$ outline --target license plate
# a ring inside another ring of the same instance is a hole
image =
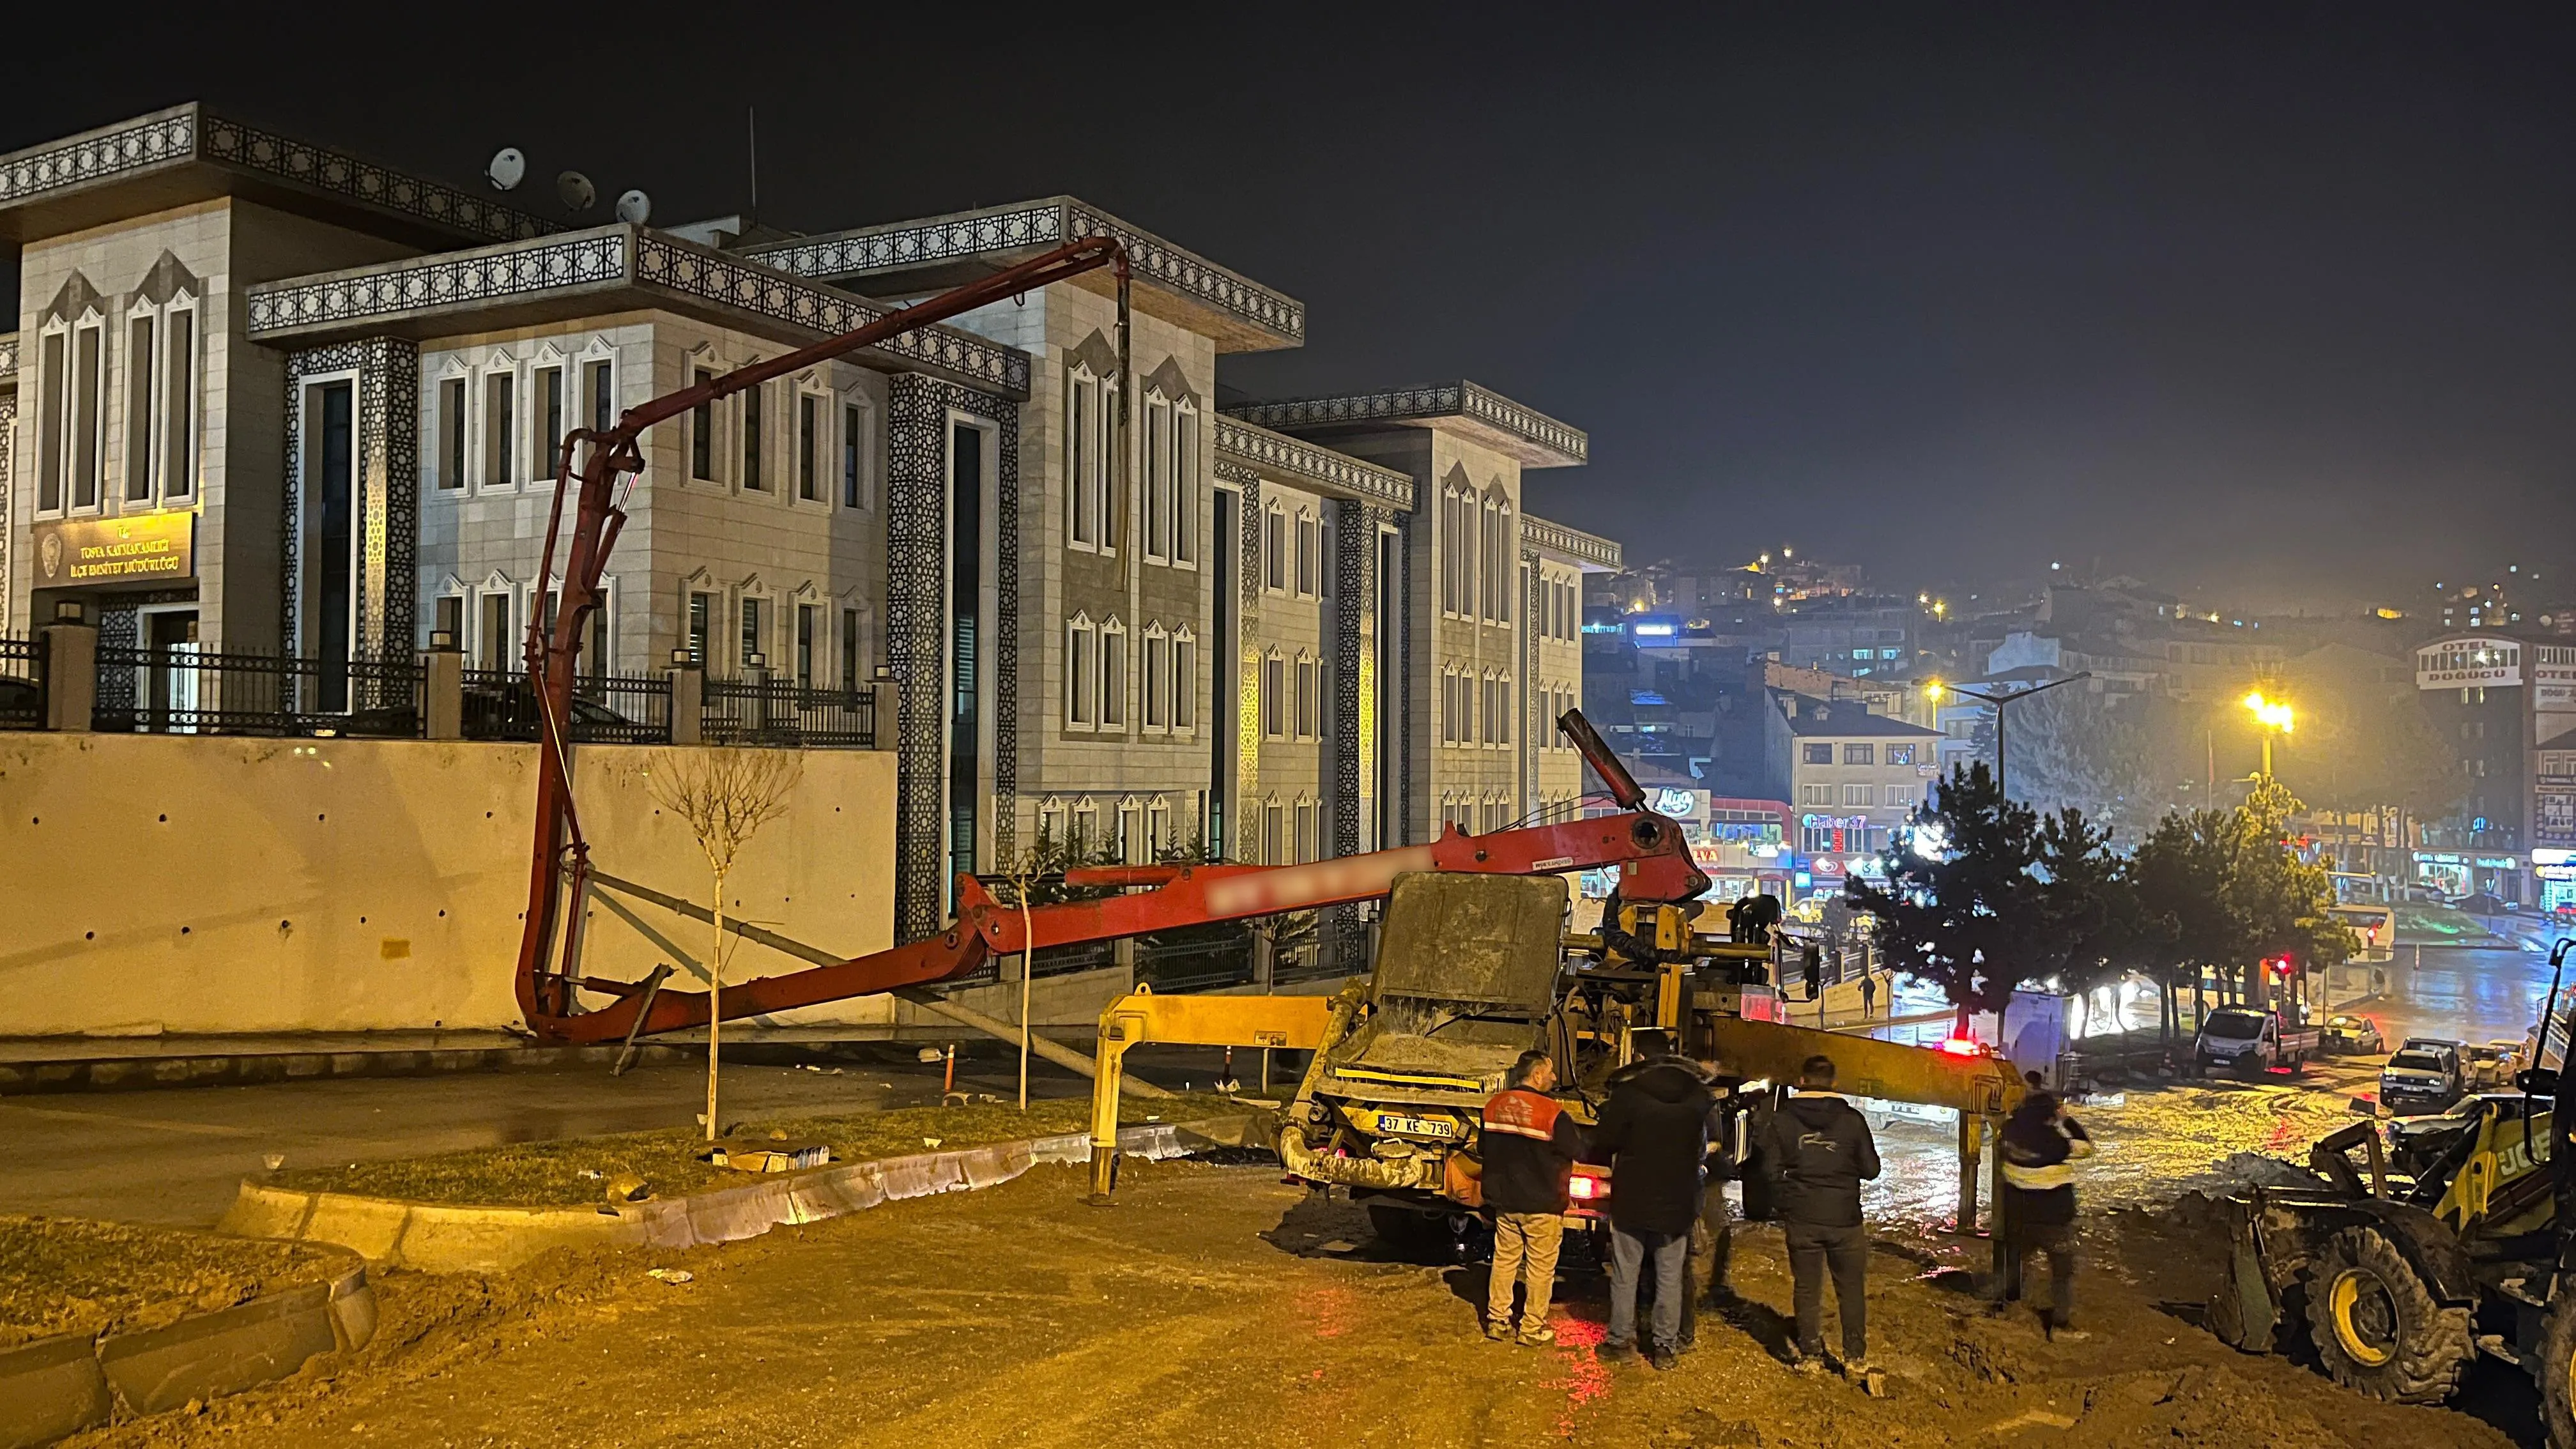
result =
[[[1447,1120],[1381,1115],[1377,1120],[1379,1129],[1385,1133],[1449,1139],[1459,1136],[1458,1129]]]

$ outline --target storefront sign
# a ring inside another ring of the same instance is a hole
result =
[[[35,588],[92,586],[191,579],[194,575],[194,513],[147,513],[128,517],[38,521],[32,530],[36,568]]]
[[[2576,845],[2576,792],[2560,790],[2542,790],[2534,793],[2534,840],[2560,846]],[[2535,864],[2544,852],[2536,849],[2533,853]]]
[[[1659,790],[1655,806],[1656,813],[1674,817],[1696,816],[1700,809],[1698,792],[1687,789],[1666,787]]]
[[[2416,651],[2417,684],[2421,691],[2485,685],[2516,686],[2523,682],[2523,645],[2517,640],[2488,637],[2466,637],[2424,646]]]

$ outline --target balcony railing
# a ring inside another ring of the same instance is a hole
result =
[[[708,679],[703,682],[703,739],[708,743],[793,748],[874,748],[876,738],[876,694],[872,689],[827,689],[799,687],[795,682],[756,678],[739,680]]]
[[[97,686],[91,724],[96,731],[297,736],[417,737],[423,731],[425,670],[412,658],[329,661],[243,651],[213,653],[185,644],[154,649],[101,646],[97,652]]]
[[[672,688],[668,676],[605,675],[576,678],[569,734],[575,743],[667,744],[670,740]],[[463,671],[462,729],[466,739],[535,741],[539,736],[539,712],[535,696],[525,675],[516,671]]]
[[[42,729],[45,724],[45,644],[40,640],[0,638],[0,729]]]

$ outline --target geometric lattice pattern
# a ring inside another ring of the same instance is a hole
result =
[[[1004,860],[1015,848],[1011,823],[1016,794],[1019,510],[1017,472],[1017,407],[1010,401],[915,372],[891,379],[886,424],[886,650],[896,695],[896,938],[905,943],[938,933],[944,922],[945,755],[950,703],[945,672],[948,418],[952,409],[996,424],[997,618],[989,632],[993,689],[995,855]]]
[[[7,633],[14,621],[10,618],[11,528],[13,495],[11,491],[13,442],[16,435],[17,394],[0,395],[0,633]],[[32,632],[33,623],[31,619],[27,624]]]
[[[1335,492],[1376,500],[1401,508],[1413,507],[1414,483],[1409,475],[1387,469],[1219,414],[1212,429],[1217,454],[1285,473],[1298,481]]]
[[[335,373],[356,372],[352,399],[353,455],[357,470],[352,527],[359,544],[354,652],[361,657],[406,656],[416,641],[419,461],[417,348],[406,340],[375,337],[288,353],[284,406],[283,469],[280,516],[280,640],[287,655],[302,653],[301,531],[305,490],[302,404],[307,380]]]
[[[1588,459],[1588,437],[1583,431],[1468,381],[1399,389],[1375,393],[1285,399],[1224,407],[1226,415],[1266,427],[1290,431],[1308,427],[1376,421],[1410,421],[1455,416],[1479,422],[1553,457],[1523,459],[1537,466],[1585,463]]]
[[[1617,542],[1526,513],[1522,515],[1522,541],[1526,557],[1533,557],[1527,550],[1535,550],[1614,571],[1623,567],[1623,548]]]

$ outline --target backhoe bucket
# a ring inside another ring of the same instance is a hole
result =
[[[2207,1306],[2206,1321],[2212,1332],[2232,1347],[2251,1354],[2268,1354],[2274,1349],[2281,1310],[2264,1269],[2256,1203],[2245,1197],[2229,1196],[2216,1202],[2218,1223],[2224,1235],[2226,1279]]]

